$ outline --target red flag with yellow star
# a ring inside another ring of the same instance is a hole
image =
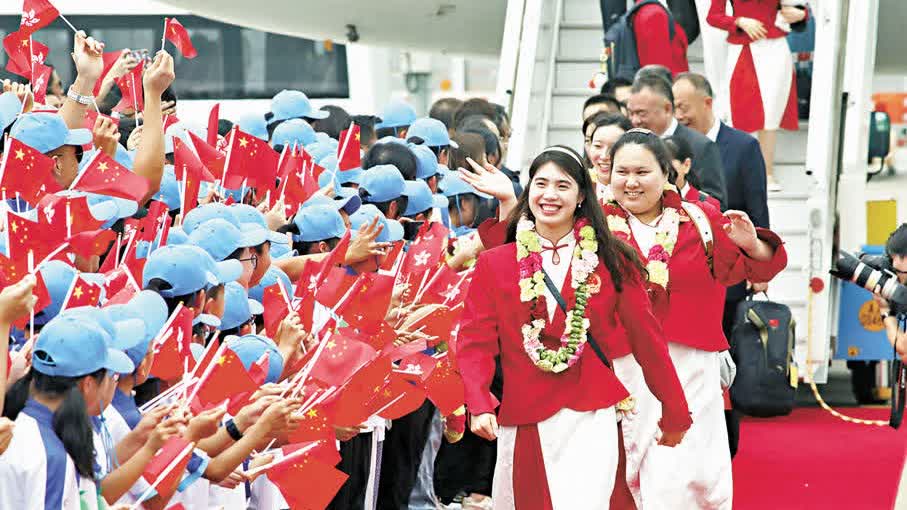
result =
[[[346,321],[352,327],[365,331],[371,331],[378,328],[379,323],[383,321],[387,313],[393,291],[395,278],[391,276],[374,273],[361,273],[352,288],[349,298],[338,306],[336,313]]]
[[[192,327],[193,315],[192,310],[183,307],[171,315],[155,339],[151,347],[155,355],[151,371],[155,376],[165,381],[177,381],[183,376],[186,360],[191,358],[190,344],[192,337]]]
[[[317,302],[328,308],[334,308],[346,294],[356,282],[356,277],[350,274],[345,267],[330,267],[326,277],[321,282],[315,295],[315,298]]]
[[[288,440],[292,442],[300,442],[311,441],[334,438],[333,418],[328,411],[327,406],[322,405],[318,405],[304,413],[299,421],[298,428],[289,435]]]
[[[340,135],[340,143],[338,146],[338,167],[340,171],[345,171],[361,167],[361,161],[360,128],[357,124],[352,124],[350,129],[343,130]]]
[[[2,178],[0,178],[0,187],[8,200],[18,196],[30,204],[36,204],[47,193],[42,185],[46,179],[51,178],[54,167],[54,160],[14,138],[10,138],[8,146],[4,155],[4,162],[2,166]]]
[[[404,416],[416,410],[424,403],[426,396],[425,390],[398,373],[393,372],[379,394],[370,405],[375,409],[375,413],[385,419],[393,420]]]
[[[330,465],[318,460],[315,455],[303,455],[298,457],[291,457],[277,463],[267,471],[269,480],[277,486],[290,508],[297,510],[321,510],[327,507],[349,476]]]
[[[71,251],[83,257],[88,258],[95,256],[99,256],[107,252],[112,242],[116,240],[117,234],[111,230],[96,230],[81,232],[68,238],[69,247]]]
[[[102,152],[97,151],[82,173],[76,179],[70,189],[122,198],[141,203],[148,191],[150,185],[147,179],[130,171]]]
[[[265,288],[263,292],[262,303],[264,310],[264,322],[266,334],[269,338],[274,338],[281,322],[288,315],[290,304],[286,293],[286,289],[281,290],[279,282]]]
[[[435,367],[423,384],[429,398],[435,405],[442,416],[447,416],[463,405],[465,401],[464,388],[462,378],[453,365],[450,357],[446,354],[437,360]]]
[[[144,60],[140,60],[138,64],[133,70],[114,80],[121,92],[122,97],[118,104],[114,106],[113,111],[120,112],[126,111],[131,109],[136,113],[140,112],[144,110],[143,84],[142,80],[144,69]]]
[[[326,343],[319,357],[315,362],[310,374],[311,377],[328,385],[340,387],[348,381],[358,370],[377,357],[377,351],[367,344],[354,338],[341,330],[336,332],[326,339]]]
[[[164,501],[168,501],[176,491],[181,480],[187,464],[191,458],[191,454],[193,450],[193,445],[178,435],[168,439],[147,465],[142,475],[148,484],[153,484],[163,475],[162,481],[156,487],[157,494]]]
[[[211,370],[207,372],[199,382],[196,397],[191,404],[193,411],[197,413],[203,410],[220,404],[244,393],[257,391],[258,387],[248,373],[239,357],[231,349],[222,349],[219,355],[212,361]]]
[[[192,43],[187,30],[181,23],[174,18],[165,18],[165,36],[180,52],[185,59],[193,59],[199,54]]]
[[[330,402],[334,410],[334,425],[352,427],[360,424],[367,420],[380,407],[371,405],[372,401],[378,396],[385,385],[385,381],[391,372],[392,364],[388,357],[378,357],[359,369],[342,389],[337,397]]]
[[[36,283],[31,294],[37,299],[34,308],[34,313],[37,314],[52,303],[52,301],[42,275],[40,271],[35,271]],[[20,329],[24,330],[30,319],[30,315],[25,315],[12,324]],[[21,277],[16,278],[10,278],[10,281],[15,282],[19,281]],[[8,276],[11,273],[6,272],[7,267],[3,267],[4,271]],[[25,271],[22,272],[24,277]]]
[[[80,275],[76,275],[68,291],[60,310],[61,312],[69,308],[74,308],[84,306],[97,306],[100,301],[102,288],[83,279]]]
[[[226,157],[225,154],[199,137],[190,130],[188,132],[190,139],[195,147],[198,158],[214,178],[218,180],[222,179]]]
[[[28,32],[19,30],[6,36],[3,41],[3,46],[8,56],[6,70],[14,74],[30,79],[32,75],[32,63],[37,62],[43,64],[49,52],[49,48],[40,42],[31,40]]]
[[[44,228],[43,230],[40,224],[13,213],[8,213],[7,219],[8,223],[8,251],[11,258],[25,260],[30,250],[33,254],[34,260],[38,261],[42,260],[61,244],[62,238],[53,239]]]
[[[58,10],[53,6],[49,0],[24,0],[19,32],[30,35],[52,23],[60,14]]]
[[[241,131],[237,126],[231,132],[224,169],[223,186],[228,189],[240,189],[245,181],[247,187],[257,187],[262,196],[266,190],[272,190],[276,184],[277,170],[280,155],[270,147],[267,142]]]

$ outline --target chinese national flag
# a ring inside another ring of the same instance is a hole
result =
[[[35,271],[36,284],[32,292],[33,296],[37,298],[33,313],[37,314],[52,303],[52,301],[42,275],[40,271]],[[18,328],[24,330],[30,319],[30,315],[26,315],[13,324]],[[8,271],[8,267],[3,267],[4,272],[12,282],[20,281],[21,277],[10,277],[12,273]],[[26,272],[22,271],[23,277]]]
[[[54,160],[44,155],[25,144],[11,137],[4,158],[4,162],[0,184],[0,189],[4,190],[6,198],[13,198],[16,194],[30,204],[37,204],[46,192],[42,190],[42,185],[48,178],[52,179],[52,172],[54,168]]]
[[[442,224],[433,222],[425,222],[418,232],[415,240],[410,247],[402,264],[401,271],[404,274],[420,273],[425,270],[437,267],[442,255],[449,232]]]
[[[147,465],[142,475],[148,484],[154,484],[163,474],[163,479],[156,487],[157,493],[163,502],[170,499],[177,488],[191,456],[193,449],[193,444],[188,442],[179,435],[169,438],[157,453]]]
[[[308,450],[301,455],[310,456],[314,458],[330,465],[336,465],[342,460],[335,441],[319,441],[315,447]],[[302,449],[310,446],[312,442],[306,443],[295,443],[286,445],[281,447],[284,457]]]
[[[334,308],[356,281],[356,277],[348,273],[346,269],[342,267],[331,267],[326,277],[321,283],[315,295],[316,301],[328,308]]]
[[[44,104],[46,97],[46,93],[47,87],[51,78],[52,68],[41,63],[37,62],[32,62],[32,76],[31,81],[34,98],[35,103]]]
[[[74,279],[71,285],[64,302],[61,307],[61,311],[71,308],[86,306],[97,306],[100,301],[102,288],[85,280],[78,274]]]
[[[222,179],[225,161],[225,155],[216,148],[208,144],[207,142],[196,135],[190,130],[188,132],[197,153],[198,158],[214,178],[218,180]]]
[[[283,178],[283,195],[286,208],[286,213],[289,217],[296,213],[301,205],[314,195],[319,189],[317,181],[313,174],[313,169],[314,163],[303,164],[303,168],[298,172],[291,172]],[[299,161],[297,157],[295,161]]]
[[[346,426],[350,427],[358,425],[366,421],[380,406],[370,405],[385,385],[385,381],[391,372],[392,365],[390,359],[386,357],[379,357],[358,370],[344,387],[332,404],[335,411],[334,418],[334,423],[339,426]]]
[[[421,387],[413,383],[403,376],[392,372],[389,379],[371,404],[375,409],[375,413],[386,419],[393,420],[409,414],[419,408],[424,402],[426,398],[426,393]]]
[[[250,376],[256,384],[260,386],[265,384],[270,367],[270,354],[266,351],[259,359],[251,365],[248,372]]]
[[[113,111],[121,112],[132,109],[137,113],[144,110],[143,85],[142,80],[144,68],[144,61],[140,60],[137,66],[131,71],[116,79],[115,82],[121,92],[122,98],[118,104],[113,108]]]
[[[180,52],[184,58],[191,59],[195,58],[198,54],[192,43],[186,28],[174,18],[165,18],[165,36]]]
[[[216,103],[211,109],[209,113],[206,142],[210,145],[216,147],[218,142],[218,133],[220,104]]]
[[[286,295],[279,282],[267,287],[263,291],[262,304],[264,308],[264,322],[266,330],[266,335],[270,338],[274,338],[281,321],[289,314],[289,303]]]
[[[47,0],[24,0],[23,5],[22,17],[19,31],[29,35],[52,23],[60,14],[58,10]]]
[[[180,122],[180,119],[174,114],[169,114],[164,117],[163,122],[163,131],[166,132],[168,128],[172,125]]]
[[[41,228],[39,223],[12,213],[7,213],[9,230],[8,247],[10,257],[17,259],[26,260],[29,251],[33,252],[34,261],[42,260],[61,244],[61,240],[50,237],[47,231]]]
[[[93,95],[98,96],[104,78],[108,74],[110,70],[121,55],[123,50],[117,50],[119,51],[108,52],[104,52],[102,56],[103,62],[103,70],[94,87],[93,91]],[[86,111],[92,111],[90,108]]]
[[[155,340],[152,348],[155,355],[151,371],[156,377],[166,381],[178,381],[183,375],[186,361],[191,355],[189,346],[192,336],[192,329],[193,313],[189,308],[182,308],[171,316]]]
[[[320,287],[331,271],[336,266],[342,265],[346,257],[346,253],[350,243],[351,235],[351,231],[348,229],[340,240],[331,251],[327,257],[322,263],[320,271],[316,278],[315,283],[316,288]]]
[[[315,362],[310,374],[315,379],[328,385],[340,387],[350,379],[358,370],[377,357],[377,351],[367,344],[355,339],[351,335],[347,335],[341,330],[326,338],[326,343],[320,356]]]
[[[324,439],[334,439],[333,418],[326,405],[318,405],[304,413],[299,421],[299,427],[289,435],[288,440],[293,443],[319,440]]]
[[[405,255],[402,250],[407,242],[401,240],[394,243],[392,248],[388,252],[379,269],[381,271],[394,271],[395,267],[399,269],[396,265],[396,263],[401,254]]]
[[[83,231],[68,238],[69,247],[71,251],[83,257],[88,258],[95,256],[99,256],[107,252],[112,242],[116,240],[117,234],[111,230]]]
[[[394,286],[394,277],[375,273],[361,273],[353,287],[350,297],[338,307],[336,313],[346,321],[350,326],[362,330],[370,331],[377,328],[379,323],[384,320],[388,310]]]
[[[149,188],[149,183],[147,179],[130,171],[102,152],[97,151],[71,189],[122,198],[141,203]]]
[[[198,194],[201,182],[214,182],[215,178],[194,152],[178,138],[174,136],[173,140],[174,154],[174,169],[177,181],[185,181],[184,199],[185,203],[181,205],[181,212],[184,216],[198,205]]]
[[[345,171],[361,167],[360,146],[360,127],[353,123],[351,128],[341,132],[340,137],[340,143],[338,146],[338,167],[340,171]]]
[[[290,508],[297,510],[322,510],[327,507],[346,480],[348,475],[325,463],[318,460],[312,456],[304,455],[280,462],[268,470],[268,479],[277,486]]]
[[[19,260],[11,259],[0,253],[0,272],[5,277],[5,281],[11,283],[20,281],[28,272],[27,262],[24,256]],[[37,273],[39,276],[40,272]]]
[[[437,360],[435,367],[423,384],[429,398],[438,408],[442,416],[447,416],[464,404],[465,400],[463,382],[460,375],[453,366],[450,357],[446,355]]]
[[[225,401],[246,393],[255,391],[259,388],[252,379],[237,355],[231,349],[222,349],[219,355],[212,362],[212,368],[205,378],[199,382],[199,388],[196,395],[196,400],[192,404],[193,410],[198,411],[209,407],[218,405]]]
[[[45,45],[36,41],[31,41],[29,33],[20,30],[12,33],[6,36],[3,41],[3,45],[8,57],[6,66],[6,70],[14,74],[30,79],[32,75],[32,64],[36,62],[43,64],[49,52],[49,48]]]
[[[231,132],[227,153],[228,157],[224,169],[224,186],[228,189],[240,189],[243,185],[243,181],[247,181],[247,186],[252,186],[264,189],[272,189],[275,185],[279,155],[268,143],[244,132],[235,127]]]

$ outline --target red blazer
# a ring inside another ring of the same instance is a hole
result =
[[[639,9],[633,18],[633,26],[637,47],[638,58],[641,66],[653,64],[662,65],[670,69],[673,75],[688,71],[687,51],[688,43],[687,37],[681,25],[675,21],[675,37],[671,41],[668,29],[668,15],[663,7],[656,5],[648,5]]]
[[[479,256],[460,322],[455,355],[464,383],[467,408],[472,415],[493,412],[498,402],[489,390],[495,370],[495,357],[500,355],[504,381],[504,391],[498,415],[499,424],[509,426],[539,423],[565,408],[583,412],[611,407],[629,395],[610,369],[605,366],[588,344],[584,349],[579,361],[571,368],[559,374],[543,372],[533,364],[523,349],[521,327],[529,319],[529,311],[519,298],[519,274],[515,243],[510,243],[483,253]],[[645,287],[640,277],[624,279],[622,293],[616,293],[606,268],[600,263],[597,273],[601,280],[600,291],[589,299],[586,316],[591,320],[590,333],[610,357],[614,348],[612,341],[618,326],[617,319],[634,326],[626,338],[641,366],[648,386],[663,405],[662,423],[665,430],[678,431],[689,427],[691,420],[684,394],[666,347],[659,322],[653,315]],[[565,327],[565,314],[558,308],[552,321],[543,332],[542,342],[551,349],[559,346],[559,339]],[[575,297],[568,274],[561,292],[570,307]]]
[[[759,262],[748,257],[731,241],[723,227],[728,221],[717,209],[705,202],[696,202],[709,218],[714,239],[713,250],[714,276],[710,273],[703,244],[698,229],[691,220],[682,221],[679,226],[678,238],[668,265],[669,274],[668,291],[670,302],[666,316],[661,317],[666,340],[707,351],[721,351],[729,348],[722,328],[722,320],[726,287],[748,280],[759,282],[768,282],[786,267],[787,255],[780,238],[770,230],[757,228],[757,236],[775,248],[774,258],[765,262]],[[629,352],[629,345],[625,344],[614,356]],[[631,237],[631,243],[644,260],[635,239]]]
[[[692,202],[697,204],[701,202],[700,191],[693,186],[689,185],[686,195],[682,198],[686,201]],[[703,193],[706,197],[705,202],[709,204],[715,208],[715,209],[720,210],[720,202],[715,198],[710,195]]]
[[[780,5],[780,0],[737,0],[733,2],[733,16],[727,16],[725,8],[727,0],[712,0],[706,20],[711,25],[729,33],[727,41],[732,44],[747,44],[752,42],[750,38],[743,30],[736,26],[736,18],[743,17],[755,19],[763,23],[767,31],[766,38],[777,38],[786,37],[788,33],[775,24]]]

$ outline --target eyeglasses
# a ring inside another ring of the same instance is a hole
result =
[[[240,262],[250,262],[253,268],[253,269],[257,268],[258,260],[258,256],[254,254],[247,258],[243,259],[239,259]]]

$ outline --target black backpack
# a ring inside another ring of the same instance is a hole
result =
[[[792,359],[795,339],[795,323],[790,310],[786,305],[769,301],[754,301],[750,293],[745,300],[738,305],[731,340],[731,353],[737,367],[736,377],[730,389],[730,395],[734,408],[748,415],[758,417],[770,417],[790,414],[794,406],[797,376]]]
[[[633,29],[632,22],[635,13],[641,8],[648,5],[658,5],[661,9],[665,7],[657,0],[644,0],[635,4],[614,23],[607,30],[604,37],[605,47],[609,54],[607,62],[609,80],[615,77],[622,77],[632,81],[640,67],[635,36]],[[672,42],[675,36],[675,26],[674,19],[670,12],[665,8],[668,17],[669,35]]]

